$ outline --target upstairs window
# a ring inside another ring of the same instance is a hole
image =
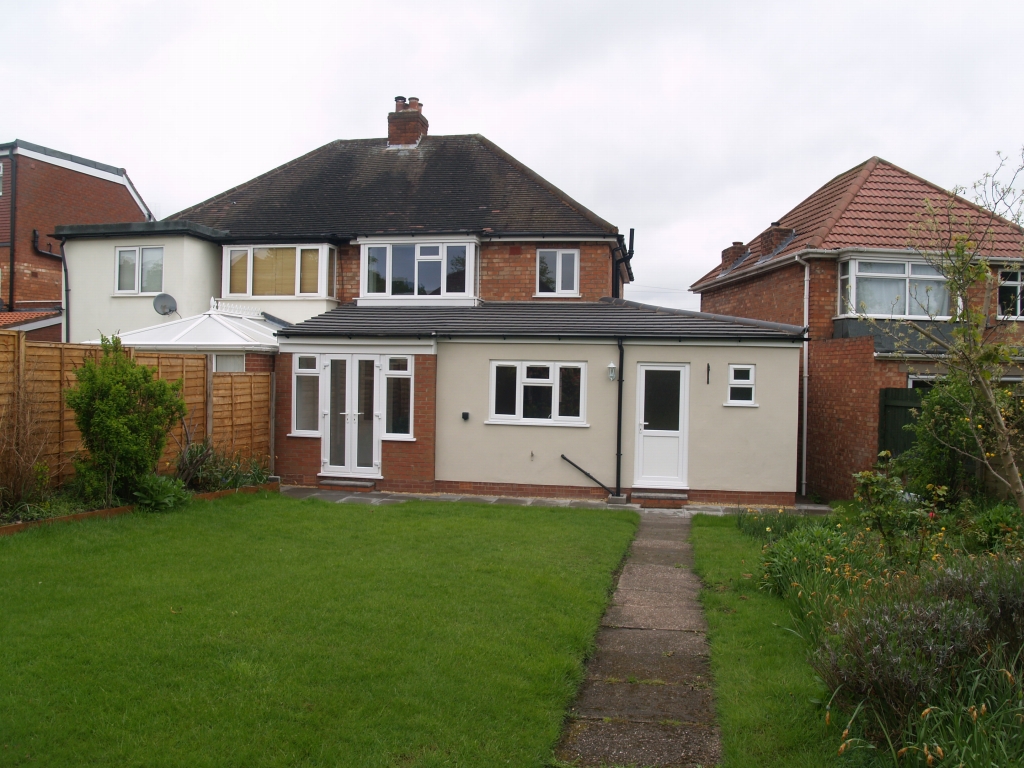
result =
[[[433,296],[466,296],[470,283],[468,275],[474,245],[466,243],[458,244],[436,243],[396,243],[364,246],[365,260],[365,286],[364,295],[386,297]]]
[[[551,295],[579,296],[578,270],[579,266],[579,250],[537,250],[537,296]]]
[[[883,317],[947,318],[949,314],[949,294],[945,279],[934,265],[920,262],[869,261],[853,260],[840,263],[840,314],[862,314]]]
[[[163,247],[132,247],[116,249],[115,294],[157,294],[163,291]]]
[[[1022,315],[1022,305],[1021,298],[1024,273],[1017,271],[1001,271],[1000,276],[1000,281],[998,293],[999,299],[999,316],[1017,319]]]
[[[585,425],[585,393],[586,367],[585,363],[549,362],[494,361],[491,366],[490,407],[490,423],[509,423],[563,425]]]
[[[271,297],[318,297],[333,296],[335,292],[336,268],[336,249],[317,245],[266,246],[262,245],[249,247],[225,247],[225,294],[233,296]]]

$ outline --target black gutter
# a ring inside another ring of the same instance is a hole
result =
[[[11,160],[11,206],[10,213],[9,282],[8,309],[14,312],[15,288],[15,277],[16,273],[15,264],[16,238],[16,174],[16,153],[12,150],[9,156]]]
[[[36,253],[40,255],[58,259],[61,261],[64,275],[64,292],[65,296],[64,307],[64,311],[65,343],[70,343],[70,287],[67,262],[64,249],[65,239],[61,238],[61,250],[60,254],[42,250],[39,246],[39,231],[34,229],[33,232],[33,246]]]
[[[634,228],[630,228],[629,235],[629,242],[628,251],[625,245],[625,238],[621,235],[617,235],[618,245],[612,249],[612,298],[617,299],[621,297],[621,293],[622,285],[619,279],[619,267],[624,264],[631,280],[633,279],[633,275],[631,267],[631,262],[634,252],[633,248],[634,238]],[[623,255],[619,258],[615,258],[616,251]]]
[[[617,415],[616,458],[616,482],[615,497],[621,496],[621,467],[622,455],[621,451],[622,443],[623,392],[624,377],[623,375],[624,355],[623,338],[618,336],[617,341],[619,353],[619,365]]]

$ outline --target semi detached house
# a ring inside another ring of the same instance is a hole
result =
[[[170,291],[197,316],[123,335],[127,342],[169,348],[230,352],[251,371],[271,364],[276,376],[275,470],[287,483],[401,491],[587,498],[617,493],[654,506],[678,506],[682,500],[790,504],[795,501],[800,326],[644,306],[618,298],[632,274],[628,252],[619,231],[480,135],[431,136],[419,101],[399,98],[388,120],[388,139],[336,141],[159,223],[59,228],[67,246],[73,296],[101,295],[103,300],[81,309],[105,332],[140,329],[159,320],[151,308],[153,293]],[[188,333],[212,323],[224,332],[193,339]],[[264,326],[245,345],[244,324]]]

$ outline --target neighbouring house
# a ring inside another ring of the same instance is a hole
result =
[[[57,227],[65,242],[75,310],[88,318],[72,325],[83,341],[119,330],[126,343],[149,349],[189,349],[219,356],[217,364],[253,369],[268,360],[268,330],[275,329],[275,471],[290,483],[379,490],[577,497],[628,496],[651,505],[677,506],[687,500],[787,504],[795,502],[798,364],[803,327],[646,306],[620,299],[622,286],[632,280],[630,249],[614,227],[480,135],[431,136],[419,101],[398,98],[385,138],[333,142],[161,222]],[[179,310],[160,317],[168,306],[168,292]]]
[[[0,309],[4,328],[24,330],[32,340],[59,341],[66,337],[62,328],[65,297],[61,255],[50,234],[58,224],[69,221],[84,224],[112,221],[146,221],[152,219],[151,213],[124,170],[20,140],[0,144]]]
[[[876,156],[834,178],[749,242],[735,242],[723,251],[720,263],[690,288],[701,295],[702,310],[807,326],[809,330],[801,365],[801,482],[804,492],[828,498],[849,498],[853,492],[852,473],[870,468],[880,449],[880,407],[887,390],[925,386],[941,371],[923,360],[910,359],[881,328],[894,320],[907,319],[934,324],[941,333],[949,312],[949,296],[939,272],[923,258],[921,236],[913,233],[925,214],[927,200],[941,209],[948,203],[961,228],[969,220],[982,223],[991,231],[987,256],[1001,273],[1000,309],[993,309],[993,322],[1013,326],[1021,315],[1021,262],[1024,231],[1010,222],[992,217],[964,198],[951,198],[949,192]]]

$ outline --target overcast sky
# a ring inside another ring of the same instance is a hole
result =
[[[1024,27],[1024,2],[690,2],[516,0],[512,2],[229,2],[189,0],[0,0],[1,142],[18,138],[125,168],[158,218],[167,216],[332,140],[383,136],[395,94],[420,97],[433,134],[482,133],[621,230],[636,227],[635,283],[625,294],[639,301],[697,308],[700,300],[685,289],[715,264],[730,241],[750,239],[832,177],[876,154],[946,188],[971,182],[993,167],[996,150],[1016,154],[1024,142],[1024,113],[1018,51]]]

